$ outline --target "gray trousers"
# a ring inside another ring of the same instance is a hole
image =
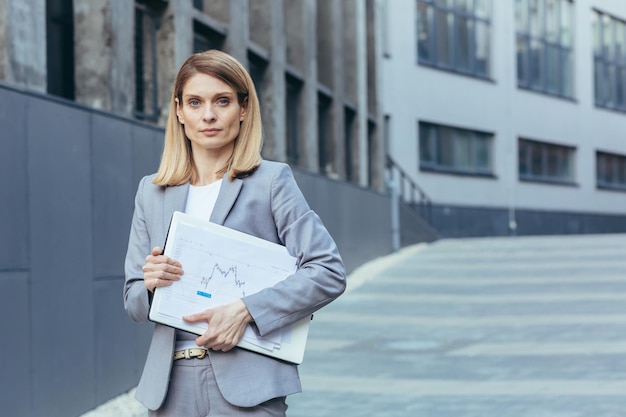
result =
[[[168,392],[164,403],[161,408],[155,411],[149,410],[148,416],[153,417],[245,417],[285,417],[287,408],[284,397],[270,400],[251,408],[234,406],[226,401],[222,396],[217,385],[208,354],[204,359],[181,359],[173,362]]]

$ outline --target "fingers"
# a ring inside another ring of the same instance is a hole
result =
[[[193,314],[186,316],[182,316],[183,320],[192,323],[192,322],[205,321],[209,322],[212,315],[210,310],[206,310],[206,311],[199,313]]]
[[[241,339],[247,325],[252,319],[245,305],[240,299],[230,304],[220,306],[198,313],[183,317],[184,320],[189,322],[206,321],[209,325],[207,331],[196,339],[197,346],[203,346],[209,349],[225,351],[230,350],[237,345]]]
[[[148,290],[153,291],[157,287],[167,286],[180,279],[184,273],[181,263],[162,254],[163,252],[162,248],[158,247],[154,247],[149,255],[145,259],[146,262],[142,269],[144,276],[144,285]]]

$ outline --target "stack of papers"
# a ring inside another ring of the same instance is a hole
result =
[[[170,286],[156,288],[150,312],[151,320],[200,335],[209,327],[207,322],[188,323],[182,320],[182,316],[189,315],[232,302],[272,286],[293,274],[297,267],[297,259],[289,254],[286,247],[175,211],[171,222],[164,253],[182,264],[184,275]],[[293,349],[294,337],[292,330],[298,329],[296,338],[299,350],[303,352],[308,332],[308,318],[303,321],[304,329],[299,326],[289,326],[262,337],[258,333],[252,326],[248,325],[239,346],[274,356],[283,356]],[[286,345],[290,345],[281,353],[276,353]]]

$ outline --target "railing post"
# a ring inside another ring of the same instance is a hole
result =
[[[390,179],[388,185],[390,191],[391,203],[391,230],[392,250],[395,252],[399,250],[401,245],[400,238],[400,227],[399,198],[398,189],[397,185],[393,179]]]

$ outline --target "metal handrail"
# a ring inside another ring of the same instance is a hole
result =
[[[397,191],[401,200],[409,206],[419,211],[426,220],[430,223],[432,201],[428,194],[400,167],[401,166],[388,155],[386,157],[386,167],[388,175],[388,187],[392,184],[397,184],[399,187]],[[400,175],[396,183],[396,175]]]

